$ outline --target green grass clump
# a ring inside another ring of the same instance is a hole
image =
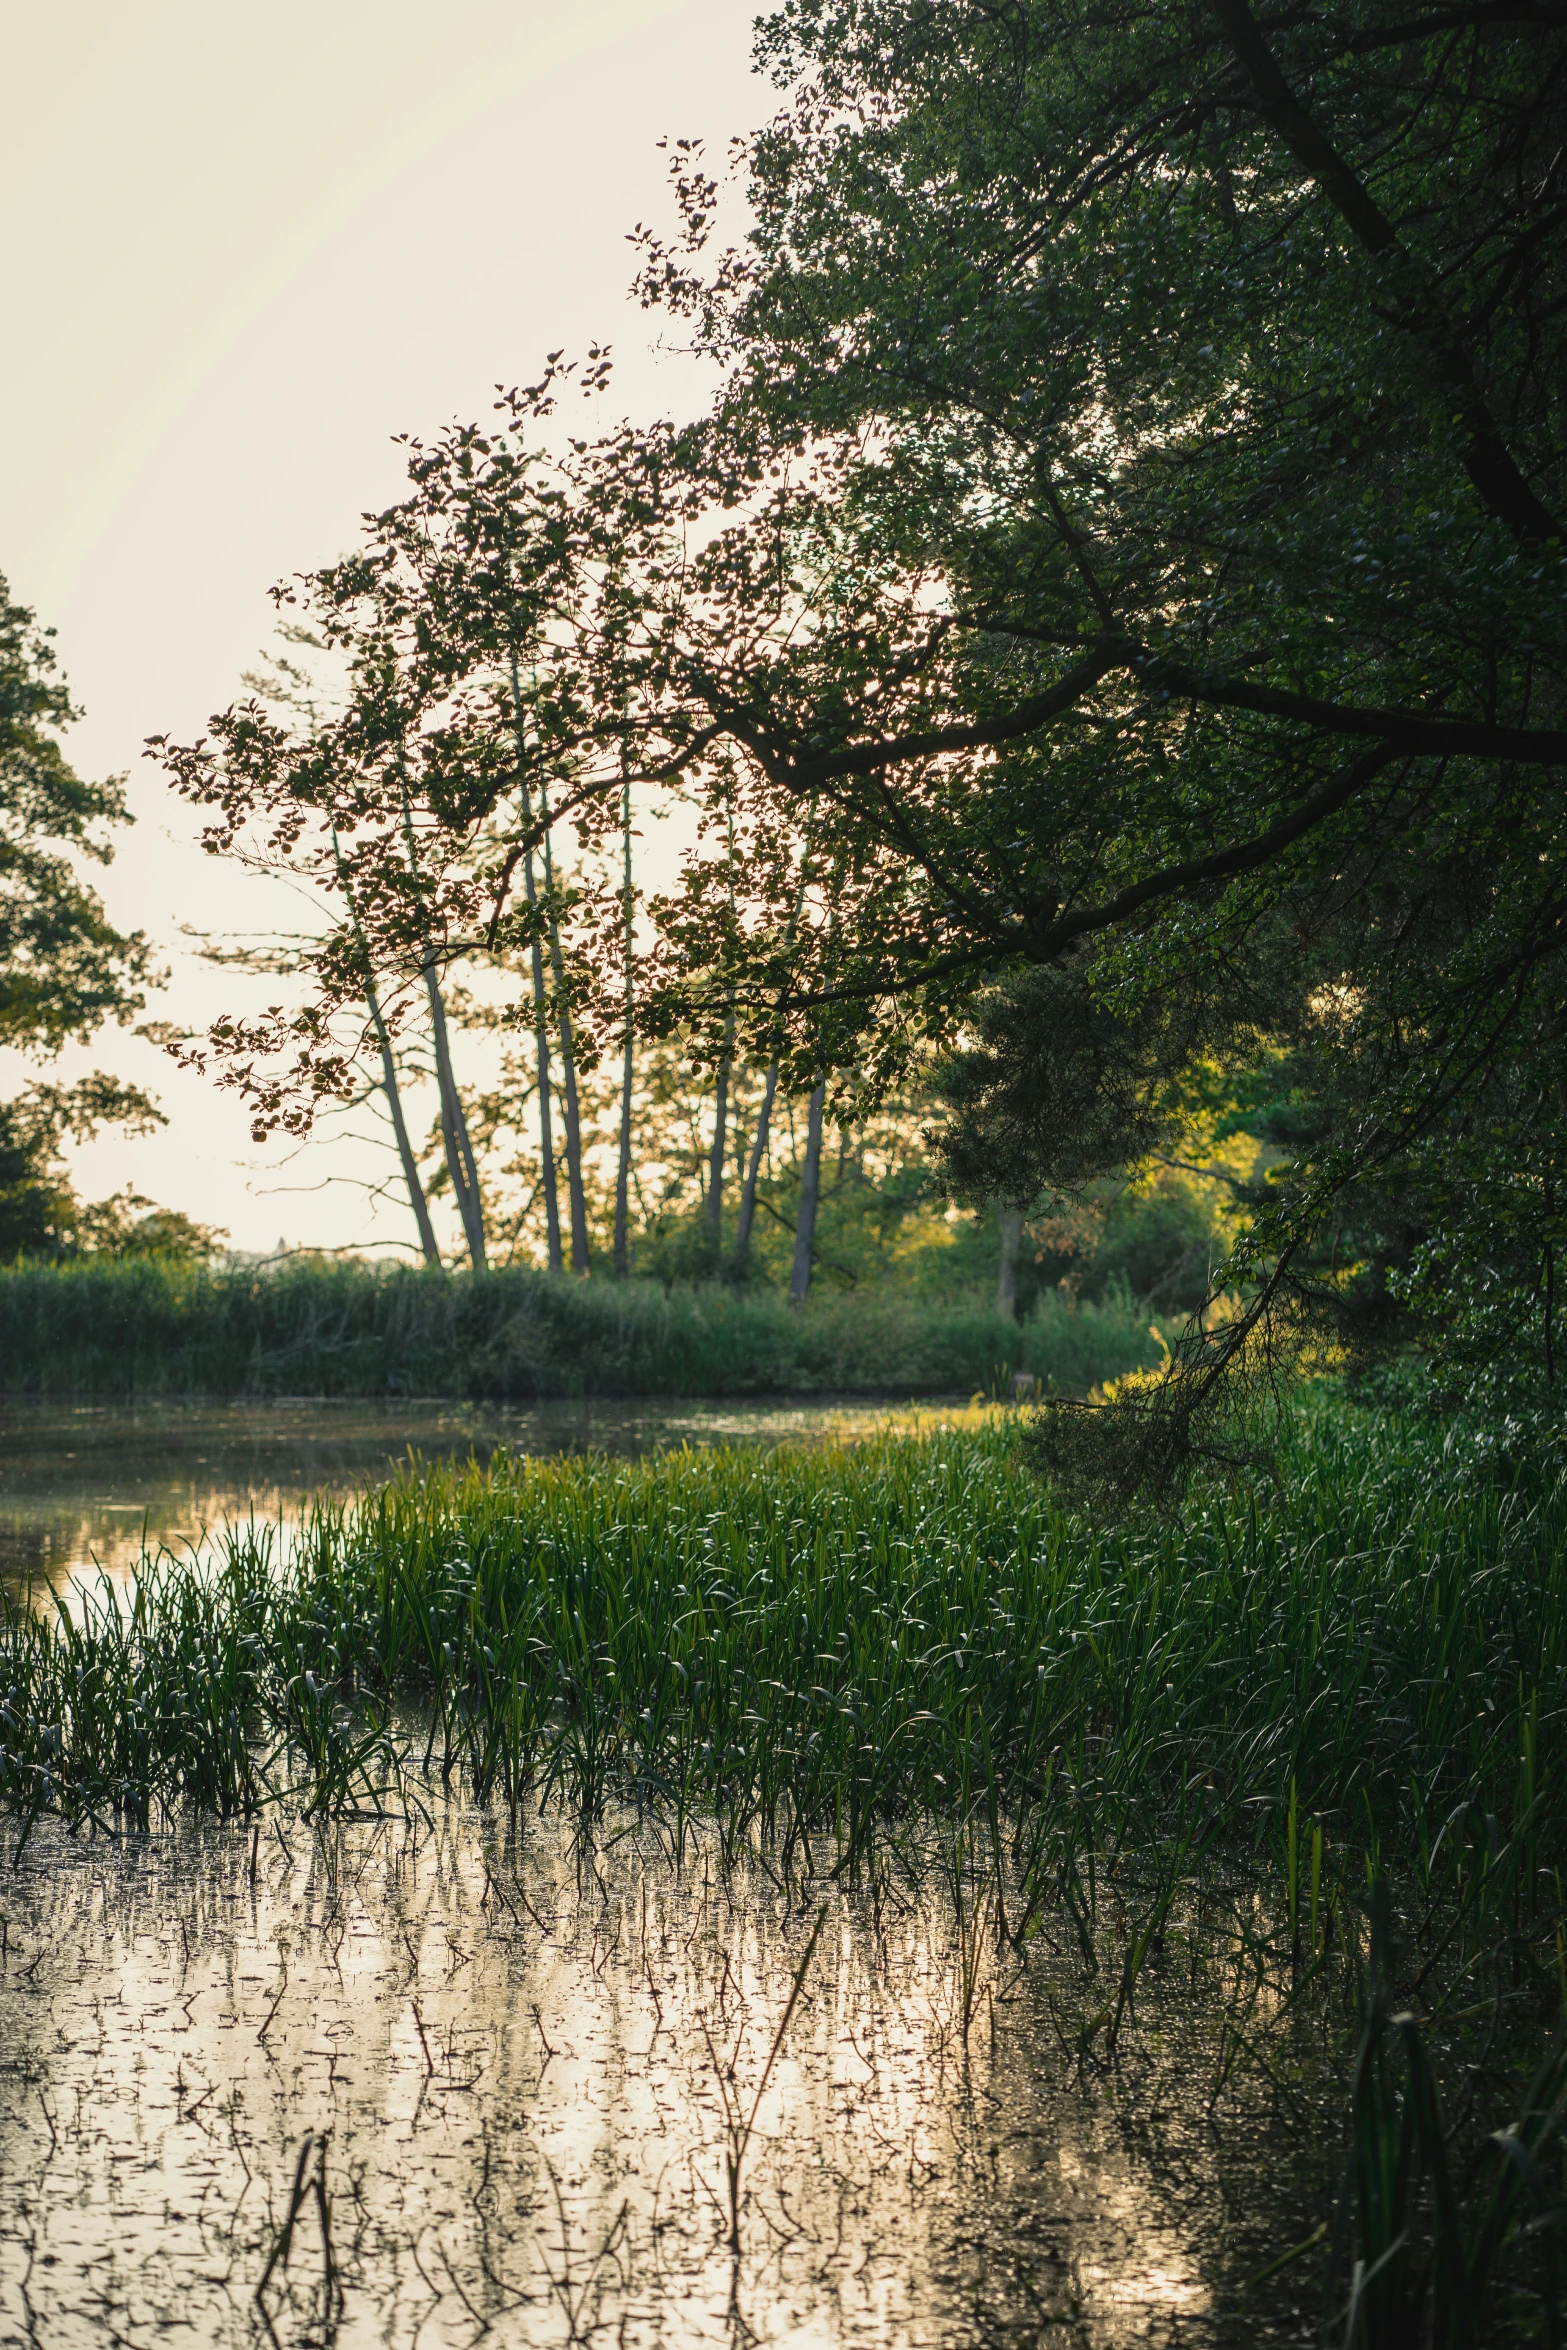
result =
[[[1021,1325],[970,1299],[933,1300],[895,1291],[817,1295],[798,1313],[777,1293],[553,1276],[527,1268],[444,1275],[394,1265],[285,1263],[257,1272],[151,1260],[93,1261],[0,1269],[0,1392],[51,1395],[446,1395],[512,1399],[604,1395],[724,1395],[777,1392],[970,1392],[1022,1370],[1074,1393],[1160,1358],[1147,1316],[1122,1293],[1080,1309],[1052,1292]]]
[[[392,1706],[416,1700],[429,1711],[429,1762],[485,1800],[555,1793],[588,1812],[627,1796],[675,1824],[701,1814],[836,1864],[869,1848],[881,1824],[981,1805],[1052,1851],[1067,1833],[1110,1851],[1149,1835],[1231,1835],[1292,1858],[1295,1902],[1308,1874],[1395,1853],[1425,1881],[1478,1868],[1532,1904],[1543,1852],[1556,1852],[1567,1640],[1567,1482],[1559,1469],[1465,1471],[1428,1431],[1322,1408],[1299,1416],[1276,1497],[1209,1491],[1180,1520],[1102,1531],[1065,1512],[1016,1461],[1005,1421],[839,1449],[687,1451],[638,1462],[569,1458],[413,1473],[347,1507],[317,1505],[287,1571],[271,1572],[265,1536],[243,1531],[210,1572],[163,1561],[123,1604],[105,1590],[80,1625],[10,1606],[0,1632],[1,1790],[10,1805],[124,1812],[144,1820],[162,1803],[242,1812],[268,1799],[267,1752],[385,1727]]]

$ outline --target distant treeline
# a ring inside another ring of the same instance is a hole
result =
[[[589,1281],[523,1268],[445,1276],[395,1265],[284,1263],[259,1271],[157,1260],[92,1260],[0,1270],[0,1392],[16,1395],[441,1395],[515,1399],[583,1395],[976,1391],[1025,1371],[1072,1393],[1160,1358],[1146,1312],[1118,1291],[1096,1306],[1049,1293],[1021,1323],[977,1302],[896,1295],[817,1295],[800,1311],[776,1293]]]

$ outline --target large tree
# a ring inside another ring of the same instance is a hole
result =
[[[951,1163],[975,1187],[1073,1183],[1167,1134],[1219,1062],[1241,1070],[1259,1123],[1291,1147],[1240,1255],[1262,1317],[1292,1303],[1363,1331],[1418,1323],[1475,1369],[1527,1357],[1552,1374],[1565,1123],[1563,778],[1567,763],[1567,15],[1526,0],[1409,9],[1392,0],[1251,12],[1246,2],[790,0],[761,33],[791,103],[748,151],[754,234],[715,266],[705,254],[718,193],[690,154],[678,165],[686,248],[649,254],[647,293],[684,308],[729,370],[721,425],[731,446],[834,468],[827,503],[840,546],[809,658],[815,692],[708,697],[780,790],[822,801],[880,871],[822,992],[885,1007],[965,1001],[981,1031],[955,1072]],[[1165,1399],[1159,1438],[1187,1434],[1252,1319],[1191,1347]]]
[[[1567,765],[1567,19],[1533,0],[1407,10],[1388,0],[1252,14],[1244,0],[789,0],[760,33],[788,103],[741,156],[754,226],[733,251],[713,244],[723,199],[693,149],[676,157],[683,237],[644,248],[643,293],[677,310],[725,373],[715,412],[692,427],[621,433],[543,466],[527,443],[563,376],[504,400],[502,423],[412,450],[410,496],[372,525],[361,565],[315,584],[329,604],[354,577],[426,684],[459,844],[503,807],[503,777],[541,776],[587,839],[608,836],[628,777],[704,790],[714,815],[640,1000],[651,1025],[686,1019],[807,1091],[834,1066],[893,1071],[913,1042],[956,1042],[948,1158],[962,1181],[1014,1200],[1092,1180],[1228,1094],[1287,1151],[1224,1278],[1249,1281],[1250,1314],[1188,1344],[1144,1452],[1174,1461],[1250,1336],[1314,1314],[1373,1336],[1420,1325],[1483,1369],[1517,1355],[1553,1374],[1564,1123],[1562,778]],[[508,854],[463,864],[468,893],[442,952],[539,935],[508,898],[530,834],[514,826]]]

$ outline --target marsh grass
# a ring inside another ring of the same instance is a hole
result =
[[[47,1810],[90,1830],[197,1811],[241,1819],[289,1802],[318,1819],[414,1810],[441,1791],[502,1812],[557,1808],[590,1848],[608,1816],[628,1811],[679,1866],[698,1844],[792,1885],[855,1885],[875,1904],[912,1882],[949,1881],[954,1921],[953,2038],[962,2049],[1036,1939],[1077,1956],[1081,1996],[1050,2009],[1076,2071],[1116,2066],[1179,1913],[1186,1945],[1230,1950],[1234,1995],[1216,2030],[1209,2106],[1216,2109],[1279,2018],[1308,2015],[1352,2052],[1352,2158],[1330,2253],[1328,2339],[1481,2340],[1501,2270],[1521,2267],[1538,2323],[1554,2305],[1564,2067],[1537,2069],[1563,2000],[1562,1748],[1567,1666],[1567,1475],[1559,1462],[1468,1448],[1459,1434],[1354,1411],[1324,1396],[1298,1412],[1275,1490],[1194,1492],[1182,1517],[1099,1527],[1063,1509],[1017,1461],[1011,1415],[836,1449],[683,1451],[633,1463],[594,1457],[418,1469],[348,1506],[317,1504],[285,1563],[260,1529],[240,1529],[208,1563],[164,1559],[49,1616],[11,1603],[0,1620],[0,1801],[27,1826]],[[1397,1961],[1377,1909],[1397,1899]]]
[[[11,1602],[0,1619],[0,1787],[8,1809],[149,1823],[176,1807],[246,1817],[291,1790],[321,1813],[379,1800],[400,1754],[483,1803],[561,1800],[589,1820],[611,1799],[632,1801],[679,1846],[685,1822],[713,1816],[734,1845],[758,1837],[784,1868],[853,1875],[910,1821],[973,1817],[1021,1868],[1008,1928],[1023,1938],[1044,1894],[1094,1915],[1103,1871],[1128,1849],[1188,1852],[1239,1840],[1281,1887],[1291,1939],[1306,1958],[1332,1934],[1338,1889],[1396,1860],[1425,1901],[1505,1909],[1520,1929],[1555,1900],[1544,1862],[1559,1851],[1563,1678],[1567,1665],[1567,1480],[1559,1467],[1471,1465],[1436,1433],[1320,1404],[1298,1416],[1277,1495],[1212,1488],[1176,1519],[1102,1529],[1066,1512],[1015,1460],[1012,1416],[817,1450],[689,1449],[632,1463],[591,1456],[411,1470],[352,1504],[316,1503],[282,1563],[264,1526],[231,1530],[208,1561],[160,1556],[128,1587],[108,1581],[49,1614]],[[393,1717],[418,1706],[423,1737],[398,1743]]]
[[[571,1396],[988,1391],[1021,1372],[1070,1394],[1161,1359],[1147,1316],[1122,1292],[1079,1308],[1052,1292],[1021,1325],[968,1296],[938,1301],[892,1290],[815,1296],[801,1313],[772,1291],[566,1278],[519,1267],[443,1276],[392,1264],[300,1262],[252,1272],[147,1260],[0,1268],[0,1393],[56,1395],[438,1395],[521,1400]]]

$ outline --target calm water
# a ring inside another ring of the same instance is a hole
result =
[[[511,2344],[885,2346],[1071,2345],[1077,2350],[1315,2340],[1313,2276],[1247,2285],[1332,2202],[1309,2142],[1336,2143],[1336,2116],[1305,2115],[1299,2070],[1284,2125],[1261,2078],[1237,2066],[1212,2102],[1231,1987],[1217,1979],[1195,1994],[1177,1939],[1110,2063],[1074,2062],[1069,2045],[1105,1992],[1063,1949],[1033,1944],[1027,1964],[960,1929],[939,1859],[870,1899],[824,1879],[783,1889],[753,1860],[726,1871],[698,1837],[680,1866],[633,1827],[584,1853],[556,1820],[509,1825],[432,1801],[425,1821],[312,1831],[298,1822],[75,1842],[41,1825],[17,1870],[0,1858],[0,2344],[364,2345]],[[308,2203],[259,2316],[254,2297],[282,2228],[306,2135],[322,2165],[337,2283],[328,2291],[318,2206]],[[817,1916],[821,1931],[786,2031],[785,2015]],[[733,2230],[727,2163],[746,2125]]]
[[[939,1850],[906,1848],[874,1896],[826,1877],[783,1886],[757,1853],[727,1867],[702,1829],[677,1858],[629,1817],[585,1850],[558,1816],[497,1820],[423,1787],[408,1819],[312,1828],[285,1813],[256,1828],[172,1824],[147,1837],[71,1837],[44,1819],[19,1853],[17,1822],[0,1822],[0,2345],[196,2344],[436,2350],[479,2343],[989,2350],[989,2345],[1212,2350],[1314,2339],[1312,2267],[1248,2286],[1331,2207],[1340,2093],[1305,2040],[1237,2064],[1230,2021],[1263,2013],[1244,1934],[1226,1958],[1212,1930],[1151,1964],[1112,2063],[1089,2057],[1120,1962],[1121,1892],[1107,1890],[1099,1971],[1085,1974],[1073,1936],[1043,1934],[1023,1960],[997,1937],[991,1896]],[[147,1542],[187,1543],[252,1510],[287,1526],[308,1491],[351,1492],[404,1457],[852,1437],[891,1415],[856,1407],[287,1404],[9,1410],[0,1429],[0,1533],[5,1571],[62,1586],[90,1561],[129,1572]],[[335,2263],[329,2283],[314,2199],[256,2307],[308,2138],[307,2182],[321,2178]],[[786,2031],[785,2013],[818,1916],[822,1927]],[[736,2230],[727,2177],[742,2132]]]
[[[134,1406],[5,1403],[0,1409],[0,1576],[13,1588],[29,1579],[58,1588],[94,1562],[118,1574],[133,1567],[145,1543],[179,1549],[252,1514],[287,1527],[312,1491],[344,1496],[379,1480],[413,1451],[427,1459],[491,1455],[498,1447],[537,1454],[601,1449],[630,1455],[684,1443],[801,1441],[860,1433],[890,1417],[887,1406],[825,1402],[555,1402],[522,1409],[444,1401],[396,1403],[309,1400],[256,1403],[150,1403]],[[943,1407],[926,1404],[919,1412],[926,1425]]]

